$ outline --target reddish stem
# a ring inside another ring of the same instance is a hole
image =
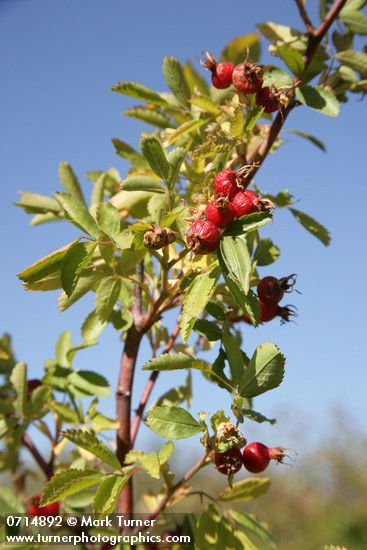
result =
[[[311,35],[313,34],[314,30],[314,28],[306,10],[305,5],[305,1],[303,0],[295,0],[297,6],[302,19],[305,25],[307,32]]]
[[[38,465],[48,479],[52,477],[53,473],[52,468],[46,461],[41,454],[35,445],[33,441],[27,432],[23,432],[22,441],[24,445],[30,452]]]

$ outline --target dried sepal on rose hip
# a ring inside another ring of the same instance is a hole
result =
[[[219,228],[225,228],[229,227],[234,220],[236,215],[234,209],[232,205],[226,197],[218,197],[211,200],[207,205],[205,211],[206,219],[215,224]]]
[[[153,224],[152,228],[144,232],[143,241],[145,247],[151,249],[157,250],[169,245],[175,241],[176,237],[176,233],[169,228],[165,227],[161,227]]]
[[[257,294],[261,302],[266,303],[279,303],[283,297],[285,293],[291,292],[296,282],[296,274],[291,274],[291,275],[278,279],[272,276],[266,276],[260,280],[257,286]]]
[[[235,211],[237,217],[241,217],[253,213],[263,211],[268,211],[274,208],[275,206],[270,200],[262,198],[255,192],[251,190],[244,190],[237,193],[232,201],[232,205]]]
[[[236,473],[241,470],[243,462],[242,457],[241,449],[235,446],[224,452],[220,452],[216,451],[214,457],[214,461],[216,469],[222,474],[228,476],[232,476]]]
[[[205,52],[207,59],[206,61],[200,61],[201,65],[205,68],[211,71],[212,77],[212,84],[215,88],[220,89],[224,89],[229,87],[232,83],[232,76],[234,65],[232,62],[228,61],[217,62],[213,56],[209,52]]]
[[[258,65],[249,61],[246,61],[235,66],[233,71],[232,78],[232,82],[237,91],[246,94],[252,94],[258,92],[261,88],[263,84],[263,73],[261,67]]]
[[[190,249],[196,254],[206,254],[216,250],[220,241],[221,235],[218,227],[208,220],[200,219],[191,224],[188,229],[186,236],[186,241]]]
[[[272,448],[270,448],[259,442],[253,442],[248,444],[243,451],[242,457],[244,466],[250,473],[259,473],[264,471],[268,466],[272,459],[278,463],[283,463],[285,457],[290,455],[285,454],[286,448],[280,446]]]
[[[236,425],[228,421],[223,421],[216,426],[215,445],[216,451],[220,452],[224,452],[234,447],[243,447],[246,443],[246,439]]]
[[[259,300],[260,311],[259,322],[262,323],[270,322],[277,317],[281,317],[281,324],[291,321],[291,317],[295,317],[297,315],[295,306],[289,305],[285,306],[281,306],[276,302],[269,302],[265,303]],[[252,324],[249,318],[245,314],[242,319],[249,324]]]

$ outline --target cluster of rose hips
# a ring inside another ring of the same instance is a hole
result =
[[[229,61],[224,61],[217,63],[210,53],[206,51],[207,60],[201,64],[212,72],[212,83],[215,88],[222,89],[228,88],[232,84],[238,92],[245,94],[256,94],[256,104],[264,109],[264,112],[271,113],[279,110],[286,100],[281,91],[276,89],[274,85],[263,87],[263,73],[261,67],[248,61],[235,65]]]
[[[228,422],[222,422],[217,426],[216,443],[216,449],[214,455],[214,461],[216,469],[225,476],[232,476],[238,472],[243,466],[251,473],[259,473],[265,470],[272,459],[281,464],[286,456],[284,447],[278,447],[270,448],[263,444],[258,442],[253,442],[246,445],[246,441],[236,426]],[[221,446],[223,449],[223,444],[230,447],[221,452]],[[243,452],[240,449],[245,445]]]
[[[251,167],[246,166],[236,171],[228,169],[222,170],[215,175],[214,180],[214,191],[215,195],[205,207],[205,217],[197,220],[189,226],[186,237],[187,243],[194,253],[199,254],[205,254],[213,251],[218,247],[221,236],[221,230],[229,227],[235,219],[256,212],[263,211],[267,211],[274,206],[269,200],[260,198],[256,191],[241,188],[241,180],[243,176]]]
[[[294,274],[278,279],[272,276],[267,276],[261,279],[257,286],[257,294],[259,299],[260,313],[259,320],[261,323],[268,322],[279,316],[283,323],[289,321],[291,317],[296,315],[294,306],[280,306],[279,303],[283,298],[285,293],[292,291],[294,285],[296,281],[296,275]],[[246,315],[242,318],[245,322],[252,323]]]

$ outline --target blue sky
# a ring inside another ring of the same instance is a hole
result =
[[[166,89],[160,67],[163,56],[169,54],[195,63],[204,49],[218,55],[224,44],[234,36],[253,31],[256,22],[273,21],[301,27],[294,1],[253,2],[206,0],[198,2],[123,2],[115,0],[0,0],[0,132],[1,136],[0,159],[1,201],[0,208],[2,259],[1,286],[2,328],[13,335],[18,357],[28,362],[32,377],[40,375],[44,358],[52,356],[57,334],[70,327],[77,343],[81,321],[94,305],[90,297],[63,314],[56,310],[57,293],[26,293],[14,274],[49,251],[69,242],[78,232],[64,223],[28,229],[29,218],[12,204],[20,189],[49,194],[59,189],[57,171],[59,159],[68,160],[81,178],[86,191],[90,185],[83,175],[89,169],[104,169],[114,164],[124,174],[127,165],[114,154],[110,139],[115,136],[135,144],[144,125],[121,116],[121,111],[135,102],[109,91],[109,87],[120,80],[136,80],[158,90]],[[294,222],[287,213],[277,213],[273,225],[265,230],[282,249],[282,256],[274,268],[265,268],[262,273],[282,276],[296,271],[301,295],[293,294],[288,300],[299,308],[298,323],[281,326],[275,321],[256,330],[246,325],[244,335],[245,347],[250,352],[262,341],[274,341],[287,356],[287,372],[282,387],[257,399],[256,408],[270,416],[278,415],[281,421],[273,428],[251,427],[253,433],[271,443],[292,443],[296,435],[290,429],[294,415],[306,422],[306,433],[318,439],[327,429],[329,412],[334,405],[343,408],[357,420],[367,414],[365,394],[367,380],[362,346],[365,335],[365,240],[366,236],[365,207],[367,200],[364,165],[366,104],[355,95],[337,120],[325,117],[310,110],[300,109],[291,116],[287,127],[313,133],[327,143],[327,155],[295,136],[267,161],[257,179],[257,184],[271,192],[287,187],[302,201],[298,207],[325,223],[332,235],[332,245],[327,249]],[[102,336],[99,346],[78,354],[76,366],[103,372],[115,384],[122,344],[110,328]],[[215,411],[221,401],[227,409],[229,400],[197,374],[193,410]],[[177,374],[165,378],[161,392],[177,382]],[[137,372],[136,393],[142,388],[146,375]],[[316,2],[309,2],[313,19],[317,21]],[[113,399],[105,404],[108,413],[113,414]],[[149,434],[143,430],[142,446]],[[148,357],[144,349],[139,362]]]

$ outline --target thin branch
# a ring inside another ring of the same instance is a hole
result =
[[[307,11],[305,7],[305,0],[295,0],[297,6],[301,17],[305,25],[307,32],[311,35],[313,34],[314,30],[313,24],[312,23],[308,15]]]
[[[135,442],[138,431],[141,423],[145,408],[152,392],[154,386],[159,374],[159,371],[153,371],[150,376],[142,393],[139,405],[136,411],[136,415],[132,424],[131,433],[130,440],[131,438],[131,448],[133,447]],[[174,345],[179,333],[179,322],[178,320],[172,332],[172,334],[164,349],[162,353],[163,354],[169,353]]]
[[[30,452],[36,462],[47,478],[49,480],[52,475],[52,470],[35,445],[33,441],[27,432],[23,432],[22,439],[23,444]]]

